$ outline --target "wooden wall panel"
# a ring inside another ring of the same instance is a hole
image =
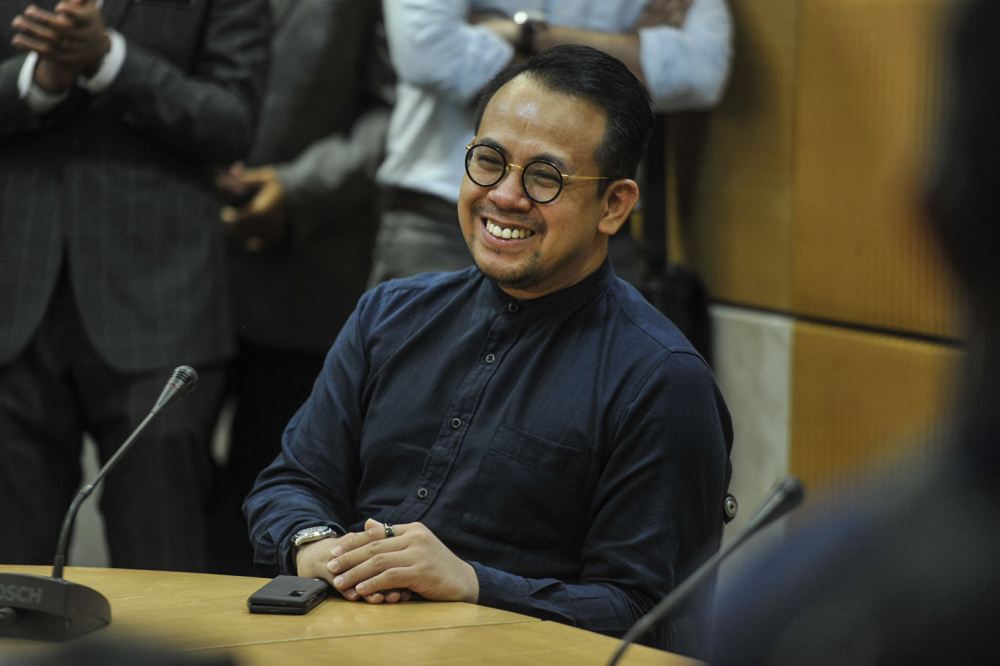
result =
[[[876,473],[877,463],[931,424],[949,394],[956,347],[922,340],[958,338],[956,289],[923,229],[917,207],[920,173],[927,155],[941,81],[940,32],[950,0],[730,0],[737,31],[732,81],[721,106],[707,114],[685,114],[671,120],[671,136],[676,148],[682,231],[690,263],[703,276],[715,302],[787,317],[794,327],[789,390],[788,466],[816,491],[856,476]],[[737,445],[749,426],[735,421]],[[735,405],[747,396],[732,396]]]
[[[794,117],[795,60],[798,4],[795,0],[730,0],[737,34],[732,79],[721,105],[709,114],[686,114],[673,119],[671,129],[679,148],[678,173],[681,190],[681,220],[690,260],[704,278],[711,294],[717,299],[777,310],[787,310],[791,304],[792,151],[792,125]]]
[[[939,336],[957,335],[953,312],[955,292],[921,226],[917,206],[920,176],[931,131],[940,76],[939,30],[947,0],[811,0],[800,3],[801,11],[794,148],[793,313],[826,319]]]
[[[856,479],[875,472],[887,456],[923,440],[925,433],[935,431],[948,407],[954,372],[961,353],[953,346],[910,340],[842,328],[800,323],[793,328],[791,420],[790,435],[790,469],[811,489],[824,489],[849,478]]]
[[[956,337],[955,289],[923,231],[917,210],[919,180],[933,123],[940,77],[939,32],[949,0],[730,0],[737,33],[731,84],[721,105],[709,114],[684,114],[671,120],[672,137],[677,146],[682,232],[688,256],[715,300],[807,317],[933,336]]]

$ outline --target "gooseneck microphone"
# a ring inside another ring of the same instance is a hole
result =
[[[650,631],[696,589],[709,575],[713,574],[721,563],[744,542],[764,527],[786,514],[800,504],[804,497],[804,490],[800,481],[793,476],[788,476],[778,482],[750,520],[746,527],[711,557],[704,562],[687,578],[647,613],[643,616],[627,631],[609,661],[607,666],[615,666],[624,654],[629,645]]]
[[[59,536],[51,577],[26,574],[0,573],[0,637],[11,637],[47,640],[64,640],[85,634],[109,624],[111,619],[110,605],[105,597],[93,589],[67,581],[62,577],[71,529],[81,505],[128,450],[137,438],[162,409],[178,399],[195,387],[198,377],[195,369],[185,365],[176,368],[152,409],[100,470],[93,480],[80,489],[67,510]]]
[[[191,366],[183,365],[176,368],[161,393],[157,401],[151,409],[150,415],[154,415],[166,406],[170,404],[178,399],[194,388],[198,380],[197,373]]]

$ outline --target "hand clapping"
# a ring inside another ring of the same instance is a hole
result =
[[[103,17],[94,0],[61,0],[51,12],[31,4],[20,14],[13,19],[11,24],[16,33],[12,40],[14,46],[23,50],[33,51],[39,55],[39,63],[35,73],[36,83],[48,90],[62,90],[68,88],[79,75],[92,76],[98,69],[104,57],[110,49],[110,43]]]

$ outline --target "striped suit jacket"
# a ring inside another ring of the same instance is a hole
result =
[[[10,22],[31,0],[0,0],[0,365],[24,350],[43,317],[64,261],[86,334],[101,356],[115,369],[137,371],[224,358],[233,348],[230,309],[226,286],[224,249],[211,170],[243,156],[251,145],[266,74],[270,12],[267,0],[105,0],[102,10],[107,24],[125,35],[128,53],[119,75],[106,91],[92,96],[77,87],[58,108],[38,118],[18,96],[17,79],[25,55],[12,48]],[[51,7],[56,0],[35,3]]]

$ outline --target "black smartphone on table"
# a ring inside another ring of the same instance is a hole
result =
[[[331,588],[327,582],[321,579],[286,575],[279,575],[252,594],[247,600],[249,611],[253,613],[282,614],[305,614],[330,595]]]

